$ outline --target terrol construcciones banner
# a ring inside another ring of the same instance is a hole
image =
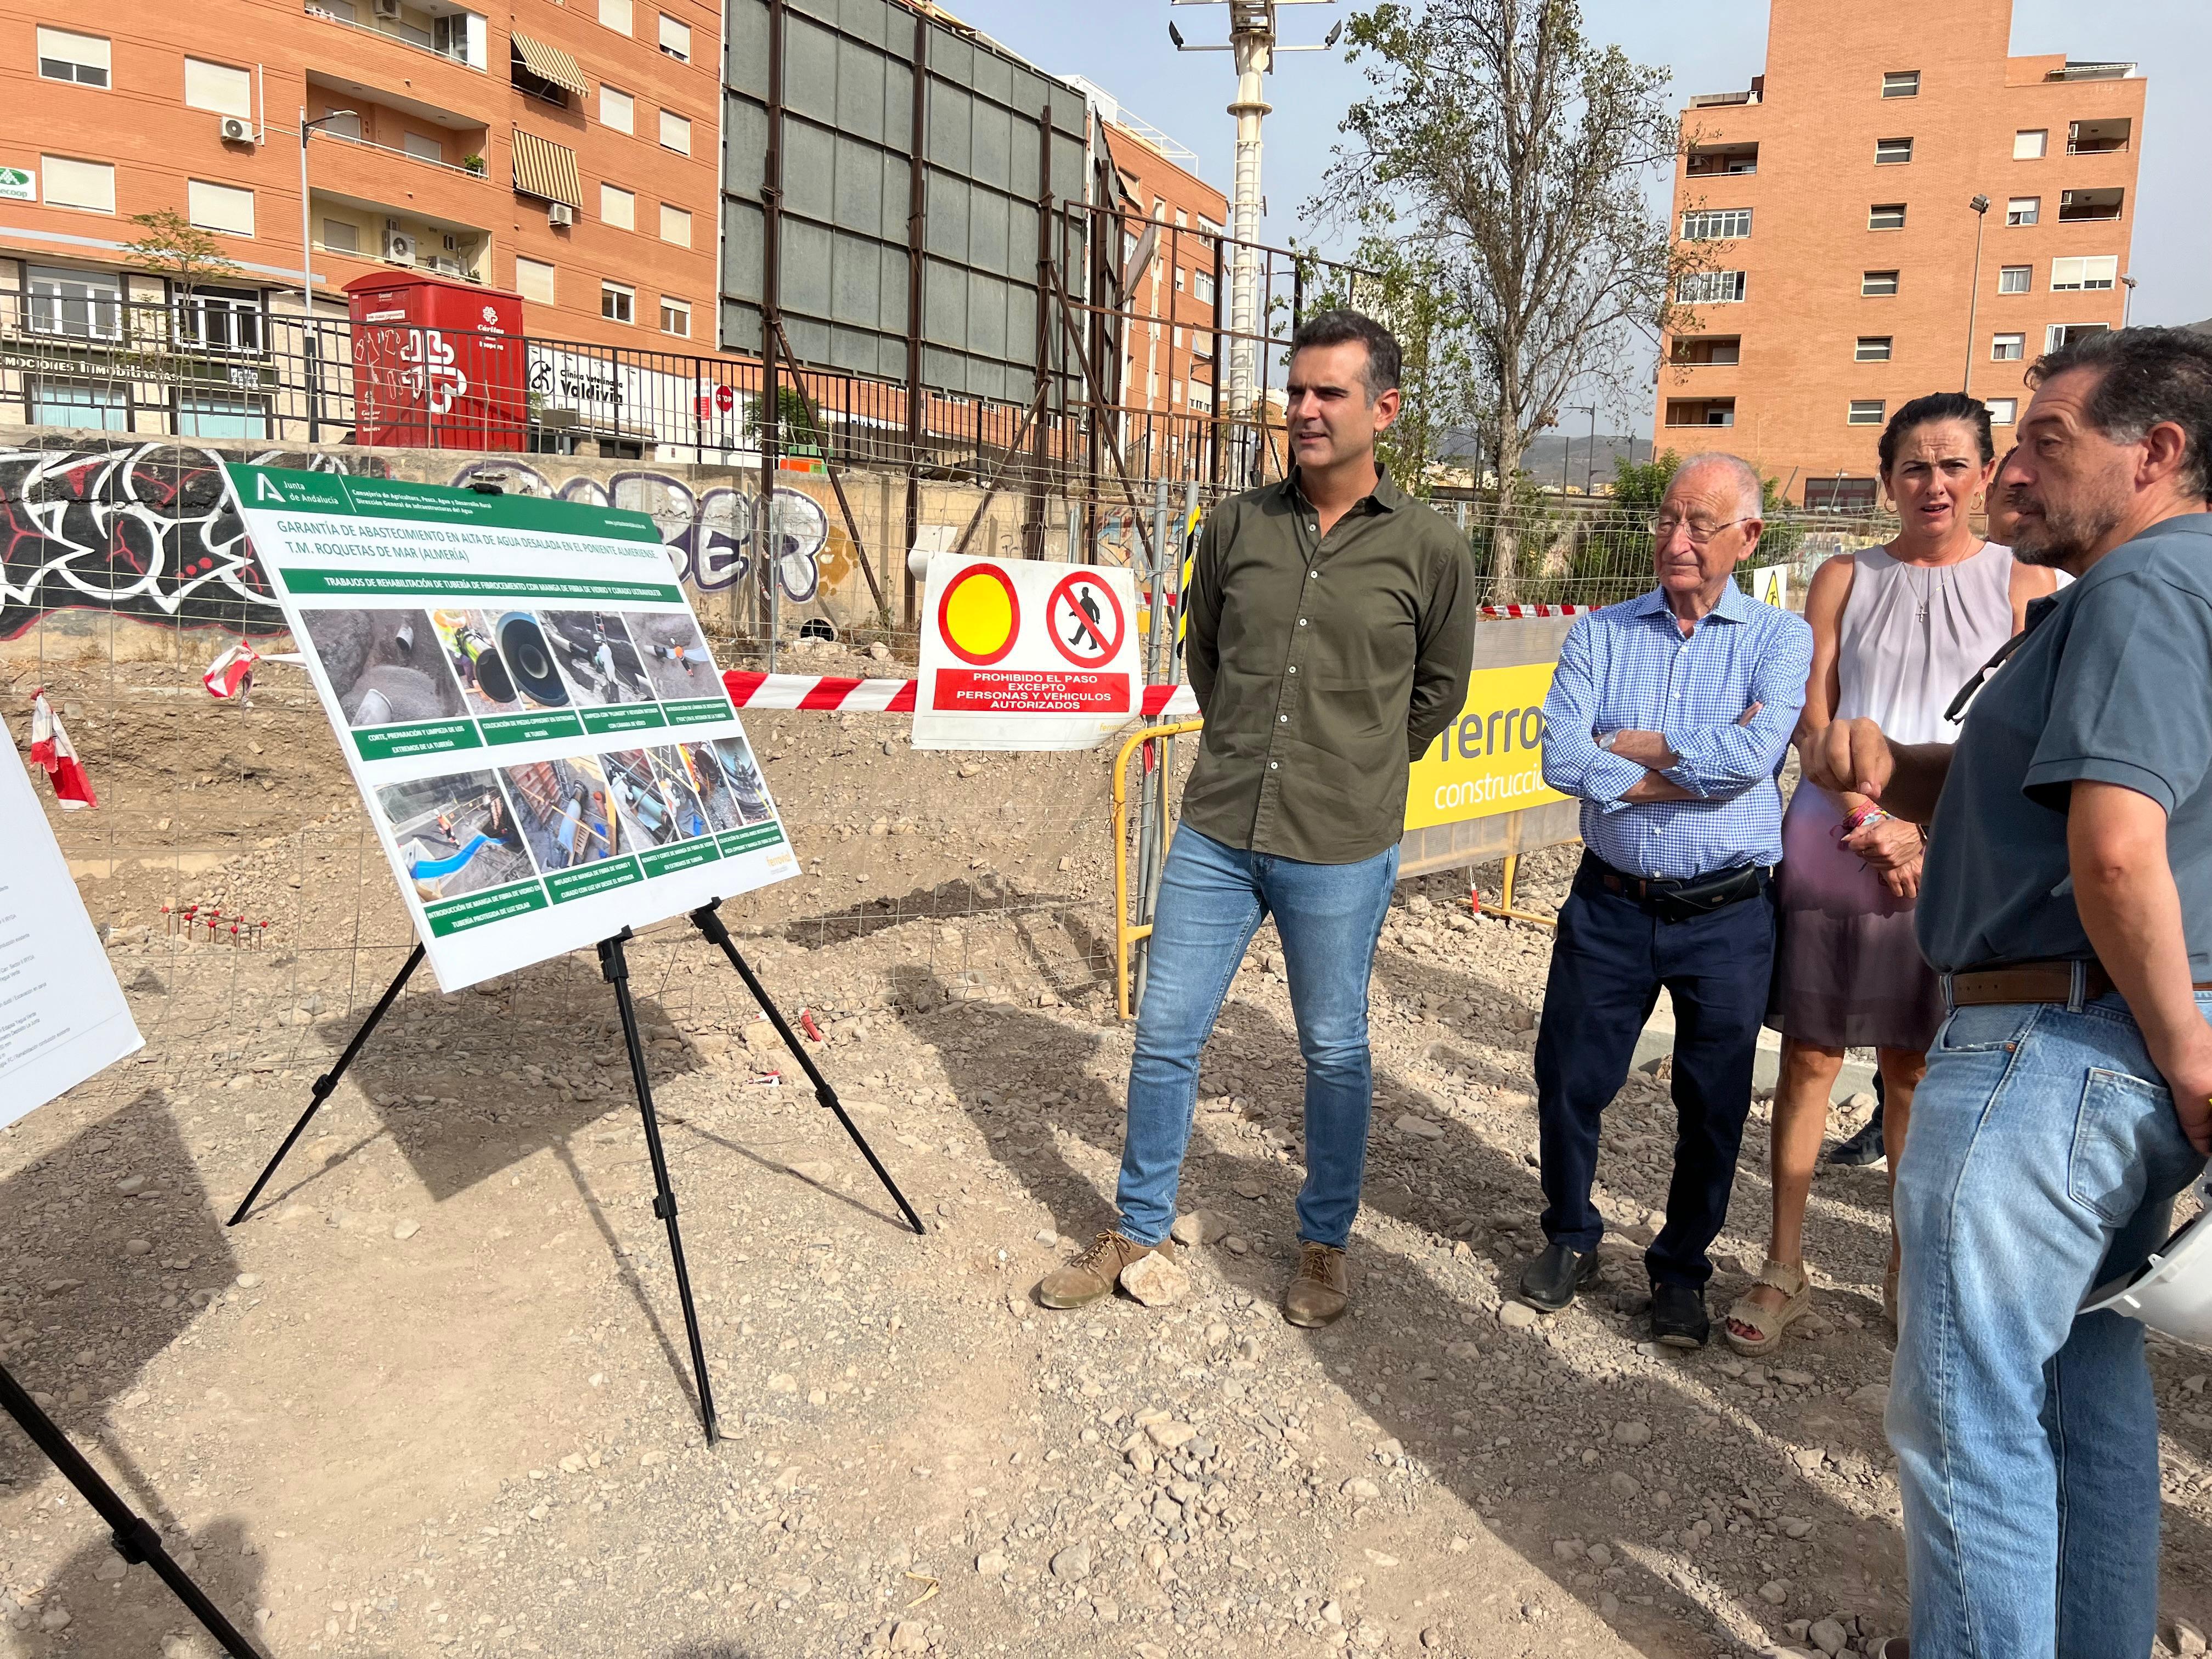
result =
[[[1458,717],[1411,767],[1406,816],[1407,830],[1506,813],[1567,799],[1546,784],[1542,777],[1543,705],[1556,664],[1547,662],[1474,669],[1466,701]]]
[[[332,474],[230,466],[247,533],[286,612],[443,988],[465,986],[797,873],[797,866],[752,752],[651,519],[642,514]]]

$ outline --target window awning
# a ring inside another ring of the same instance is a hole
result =
[[[588,84],[577,61],[570,55],[517,31],[510,34],[514,54],[531,72],[583,98],[588,96]]]
[[[574,151],[518,128],[513,134],[513,181],[515,191],[578,208],[582,208],[580,180]]]

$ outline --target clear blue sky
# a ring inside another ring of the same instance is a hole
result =
[[[2075,0],[2014,0],[2014,53],[2138,61],[2150,80],[2134,229],[2132,270],[2140,281],[2132,316],[2139,323],[2185,323],[2212,318],[2212,219],[2206,199],[2207,157],[2212,157],[2212,95],[2208,97],[2202,67],[2212,60],[2212,4],[2204,0],[2133,0],[2129,5],[2084,7]],[[1085,76],[1200,155],[1199,172],[1220,188],[1231,184],[1234,123],[1224,111],[1234,88],[1228,53],[1176,53],[1167,39],[1168,0],[948,0],[953,12],[1049,71]],[[1639,61],[1671,67],[1674,102],[1697,93],[1743,88],[1765,64],[1766,0],[1583,0],[1587,27],[1596,39],[1616,40]],[[1298,212],[1320,186],[1343,112],[1365,88],[1361,73],[1336,53],[1285,54],[1271,80],[1263,179],[1267,200],[1267,239],[1279,244],[1299,228]],[[1354,7],[1347,3],[1285,7],[1285,42],[1316,42]],[[1177,6],[1171,14],[1188,42],[1225,40],[1226,6]],[[1942,29],[1932,26],[1924,45],[1940,47]]]

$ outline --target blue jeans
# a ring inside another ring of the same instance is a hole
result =
[[[1901,1322],[1887,1425],[1899,1462],[1911,1590],[1913,1659],[2141,1659],[2152,1644],[2157,1613],[2160,1498],[2157,1416],[2141,1324],[2112,1312],[2075,1317],[2092,1287],[2133,1273],[2168,1236],[2172,1200],[2203,1169],[2123,1000],[2111,995],[2073,1012],[2057,1004],[1960,1008],[1940,1028],[1916,1097],[1894,1196],[1902,1254]]]
[[[1398,848],[1347,866],[1316,864],[1232,848],[1184,826],[1176,830],[1164,870],[1129,1081],[1125,1146],[1117,1194],[1121,1232],[1138,1243],[1156,1244],[1167,1237],[1195,1108],[1200,1056],[1247,947],[1265,916],[1273,914],[1283,944],[1292,1009],[1306,1069],[1304,1107],[1307,1177],[1297,1206],[1300,1238],[1342,1248],[1349,1237],[1362,1186],[1372,1090],[1367,1022],[1368,979],[1398,867]]]

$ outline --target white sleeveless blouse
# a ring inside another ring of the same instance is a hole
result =
[[[1975,555],[1956,564],[1937,567],[1905,565],[1879,545],[1854,553],[1853,584],[1839,624],[1838,718],[1872,718],[1893,741],[1913,744],[1955,741],[1960,726],[1942,718],[1954,696],[2014,632],[2009,584],[2015,561],[2005,546],[1988,543]]]

